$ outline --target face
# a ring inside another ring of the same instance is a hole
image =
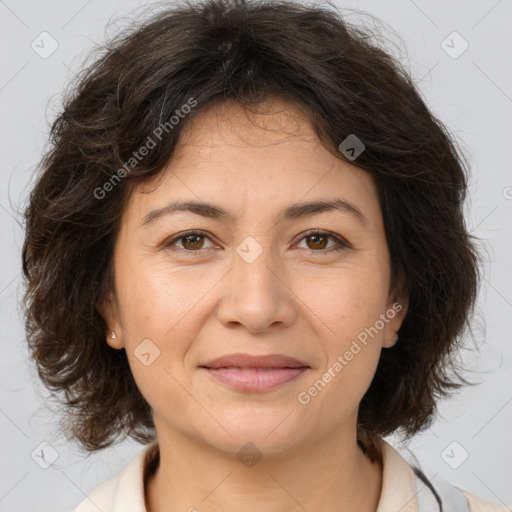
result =
[[[126,205],[114,253],[115,291],[100,309],[116,339],[106,338],[111,347],[125,350],[136,384],[152,408],[158,436],[177,432],[231,454],[250,441],[265,453],[290,450],[342,433],[355,435],[358,406],[375,373],[381,351],[394,344],[406,310],[406,297],[391,294],[389,254],[376,186],[370,174],[333,156],[321,143],[301,112],[275,99],[262,105],[258,114],[248,114],[232,101],[205,110],[188,126],[177,152],[162,173],[135,188]],[[234,368],[239,360],[224,361],[224,369],[213,369],[212,360],[232,354],[263,356],[271,354],[294,358],[302,368],[289,369],[289,362],[270,364],[276,369]],[[204,203],[213,206],[188,209],[170,208],[178,202]],[[337,201],[337,207],[299,207],[305,203]]]

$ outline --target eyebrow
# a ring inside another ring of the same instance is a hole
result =
[[[320,213],[332,211],[338,211],[349,214],[365,226],[367,223],[367,219],[358,207],[342,199],[337,198],[330,200],[322,200],[292,204],[280,212],[276,217],[276,223],[287,220],[293,220]],[[166,215],[181,211],[189,211],[198,215],[205,217],[222,220],[228,222],[236,222],[238,218],[226,210],[216,205],[209,203],[194,201],[173,201],[163,207],[151,211],[145,215],[140,225],[142,227],[147,225]]]

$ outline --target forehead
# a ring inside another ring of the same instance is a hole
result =
[[[130,198],[131,210],[136,209],[138,218],[144,217],[149,208],[162,207],[172,199],[221,203],[231,209],[249,208],[254,214],[256,208],[260,216],[274,207],[280,209],[287,204],[307,200],[339,198],[355,202],[372,217],[380,214],[376,185],[370,174],[336,157],[322,145],[305,112],[280,99],[272,98],[248,111],[231,99],[202,109],[187,125],[172,157],[162,172],[137,186]]]

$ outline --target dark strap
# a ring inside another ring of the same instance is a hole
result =
[[[441,478],[434,478],[429,480],[425,475],[422,470],[417,467],[412,466],[412,468],[417,477],[426,485],[435,498],[438,504],[440,512],[470,512],[470,509],[468,501],[465,495],[453,485],[447,481]],[[422,510],[420,505],[419,512],[431,512],[426,510]]]

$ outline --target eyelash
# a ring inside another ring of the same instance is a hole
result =
[[[334,248],[318,250],[308,250],[314,253],[337,252],[350,248],[351,246],[346,240],[328,231],[314,229],[304,233],[302,237],[299,241],[299,243],[310,236],[319,235],[333,239],[338,243],[338,247]],[[197,235],[205,237],[211,240],[209,236],[206,232],[199,230],[191,230],[182,233],[164,242],[164,248],[171,247],[176,242],[192,235]],[[177,247],[177,249],[191,255],[200,255],[203,250],[201,249],[195,250],[189,250]]]

